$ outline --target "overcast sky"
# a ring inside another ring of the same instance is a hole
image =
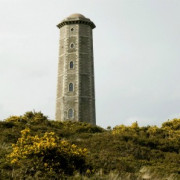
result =
[[[42,112],[51,119],[55,119],[55,108],[57,77],[59,30],[56,26],[61,20],[73,13],[80,13],[89,18],[97,25],[93,31],[94,35],[95,88],[96,92],[96,112],[97,124],[103,127],[112,126],[123,124],[129,125],[137,120],[140,126],[149,125],[159,125],[168,119],[180,117],[180,0],[0,0],[0,119],[2,120],[12,115],[21,115],[28,111],[34,110]]]

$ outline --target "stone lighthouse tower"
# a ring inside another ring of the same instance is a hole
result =
[[[56,121],[74,121],[85,122],[90,123],[96,125],[95,108],[95,102],[94,79],[94,73],[93,50],[93,40],[92,29],[95,28],[95,24],[91,20],[80,14],[72,14],[57,25],[60,30],[60,43],[59,54],[58,77],[57,89],[56,110]]]

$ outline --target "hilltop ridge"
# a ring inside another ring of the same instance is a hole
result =
[[[131,126],[119,125],[113,128],[104,129],[98,126],[94,126],[86,123],[76,122],[59,122],[50,120],[40,112],[28,112],[21,116],[12,116],[0,122],[0,175],[1,179],[80,179],[121,179],[126,180],[157,179],[163,179],[176,180],[180,179],[180,119],[169,120],[163,123],[161,127],[153,126],[139,127],[137,122],[133,123]],[[36,162],[44,163],[44,167],[34,167],[33,165],[34,159],[37,154],[32,148],[31,154],[26,153],[25,158],[17,157],[19,164],[13,163],[7,157],[15,151],[12,146],[12,144],[22,152],[26,152],[20,148],[34,147],[34,140],[27,142],[22,146],[23,142],[19,146],[20,140],[24,141],[22,132],[26,129],[29,129],[29,133],[24,140],[36,138],[36,142],[41,142],[45,143],[39,149],[40,154],[41,152],[49,153],[49,157],[41,154],[37,156],[43,160]],[[71,172],[64,169],[59,165],[53,165],[51,170],[47,168],[54,157],[51,153],[52,150],[61,154],[64,153],[64,159],[61,163],[66,162],[67,167],[70,167],[67,165],[74,163]],[[50,145],[44,149],[47,138],[48,137],[50,142],[54,137],[54,140],[52,141],[58,145],[53,147]],[[62,151],[62,147],[57,144],[60,143],[65,142],[66,151]],[[59,167],[61,173],[58,174],[56,170]],[[79,162],[81,162],[82,166],[78,166]],[[66,150],[68,146],[70,150]],[[85,153],[80,153],[81,150]],[[53,135],[46,135],[52,133]]]

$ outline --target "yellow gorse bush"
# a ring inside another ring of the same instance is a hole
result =
[[[130,132],[134,135],[138,134],[136,132],[136,131],[139,127],[137,122],[134,122],[134,124],[133,122],[131,126],[119,125],[114,127],[112,131],[112,134],[115,134],[113,135],[118,134],[123,134],[127,132],[127,133],[131,133]]]
[[[66,165],[69,163],[72,169],[75,168],[76,160],[78,161],[80,160],[84,162],[83,160],[84,160],[87,154],[87,150],[86,148],[82,148],[76,147],[78,146],[74,144],[70,144],[68,141],[64,140],[59,140],[61,139],[57,136],[56,136],[54,132],[46,132],[43,137],[35,136],[31,136],[30,133],[30,129],[27,128],[21,131],[21,136],[18,140],[17,143],[12,145],[13,150],[12,151],[8,156],[11,162],[11,164],[20,164],[20,162],[24,159],[26,159],[31,158],[31,159],[35,158],[33,162],[34,166],[40,164],[38,165],[43,164],[43,166],[46,170],[61,169],[63,168],[62,165],[64,162]],[[74,165],[72,164],[75,163]]]
[[[48,118],[48,117],[43,115],[41,112],[29,111],[30,112],[26,112],[23,116],[10,116],[9,118],[5,119],[6,122],[10,122],[17,123],[19,122],[28,123],[26,122],[31,123],[39,123],[46,122]]]
[[[161,128],[160,128],[156,126],[151,126],[147,127],[145,131],[146,131],[146,135],[148,135],[148,137],[152,138],[156,137],[161,134],[162,135],[163,133],[164,138],[168,139],[173,142],[175,143],[179,143],[180,137],[180,119],[175,119],[171,120],[166,121],[168,122],[163,123]],[[140,133],[140,131],[144,131],[143,128],[141,128],[139,127],[137,122],[133,122],[131,126],[127,126],[123,125],[115,126],[112,131],[112,134],[117,135],[115,134],[127,135],[125,134],[130,134],[133,136],[138,136]]]
[[[7,122],[19,122],[27,120],[22,116],[11,116],[8,118],[4,120]]]

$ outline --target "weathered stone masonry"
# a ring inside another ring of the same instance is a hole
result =
[[[57,25],[60,29],[60,44],[59,53],[58,76],[57,90],[56,111],[56,120],[59,121],[68,121],[66,120],[85,122],[90,123],[96,125],[95,108],[95,103],[94,80],[94,73],[93,50],[93,40],[92,29],[96,27],[93,22],[89,19],[80,14],[73,14],[67,18]]]

